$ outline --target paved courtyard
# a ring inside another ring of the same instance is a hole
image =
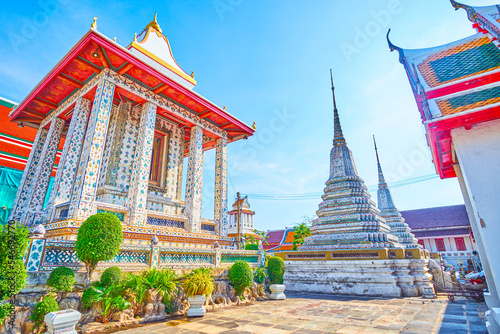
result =
[[[245,306],[231,307],[207,313],[205,317],[192,319],[182,318],[122,331],[121,334],[234,333],[284,334],[289,333],[307,334],[336,333],[450,333],[456,334],[467,333],[487,333],[482,318],[485,304],[460,299],[453,303],[442,297],[434,300],[428,300],[420,298],[379,298],[335,296],[308,294],[289,294],[286,301],[265,301]]]

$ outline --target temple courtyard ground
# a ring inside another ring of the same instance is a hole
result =
[[[451,304],[444,296],[433,300],[418,298],[378,298],[322,295],[316,294],[290,294],[285,301],[264,301],[253,304],[222,309],[207,313],[204,318],[180,318],[119,332],[123,334],[236,333],[283,334],[287,333],[308,334],[333,333],[449,333],[455,334],[468,333],[487,333],[483,320],[486,307],[484,303],[479,303],[460,298]]]

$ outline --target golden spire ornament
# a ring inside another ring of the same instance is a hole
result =
[[[155,11],[155,15],[153,21],[150,22],[146,27],[146,29],[150,27],[154,29],[160,33],[162,33],[162,31],[158,23],[157,22],[157,14]]]
[[[113,39],[116,44],[117,38],[117,37],[113,37],[115,38]]]
[[[94,17],[93,22],[91,25],[91,28],[97,30],[97,26],[96,21],[98,17]]]
[[[134,40],[136,43],[137,41],[137,33],[135,33]]]
[[[256,129],[256,123],[257,122],[253,121],[252,127],[255,131]]]
[[[190,76],[194,79],[195,78],[194,74],[194,70],[193,72],[192,70]]]

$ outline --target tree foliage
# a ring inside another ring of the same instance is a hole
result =
[[[297,250],[299,246],[303,244],[304,242],[304,238],[305,238],[311,235],[310,228],[309,230],[309,225],[310,219],[306,217],[302,222],[298,224],[294,227],[293,246],[292,250]]]
[[[59,310],[58,304],[52,293],[42,296],[42,299],[36,303],[30,318],[34,321],[35,329],[36,327],[36,332],[40,332],[44,326],[44,319],[45,315],[51,312],[54,312]]]
[[[27,271],[24,265],[23,258],[29,243],[29,232],[27,228],[18,222],[17,224],[7,225],[0,226],[0,301],[8,299],[12,296],[20,292],[26,283]],[[8,304],[1,304],[0,311],[0,322],[3,322],[13,311],[13,305]]]
[[[117,217],[110,213],[99,213],[89,217],[80,227],[78,231],[76,245],[76,252],[79,259],[85,263],[89,282],[95,268],[100,261],[104,261],[111,260],[119,251],[123,236],[121,223]]]

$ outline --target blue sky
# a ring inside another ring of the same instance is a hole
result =
[[[266,230],[291,226],[305,216],[314,216],[329,170],[329,153],[333,137],[332,105],[329,70],[333,68],[338,106],[345,137],[354,156],[359,173],[369,187],[377,183],[376,161],[371,136],[376,135],[382,165],[388,182],[435,174],[420,118],[405,72],[395,53],[389,52],[385,39],[387,29],[392,27],[391,40],[402,48],[424,48],[448,43],[474,33],[464,11],[455,11],[446,0],[336,1],[289,1],[231,0],[143,2],[106,0],[94,1],[42,0],[4,3],[0,13],[2,54],[0,65],[0,95],[19,103],[89,28],[94,16],[98,17],[98,30],[125,46],[150,22],[155,11],[164,34],[168,37],[176,60],[186,72],[194,71],[198,84],[195,90],[218,105],[225,105],[230,113],[249,124],[256,121],[258,130],[252,138],[229,145],[229,196],[231,205],[236,192],[249,194],[257,229]],[[435,179],[391,189],[396,205],[403,210],[463,203],[457,179]],[[205,154],[203,217],[213,218],[214,151]],[[315,199],[265,200],[251,195],[298,194],[319,193]],[[493,1],[470,1],[474,5],[492,5]]]

